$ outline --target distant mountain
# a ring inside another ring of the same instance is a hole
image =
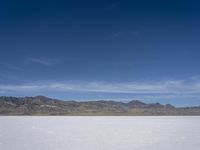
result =
[[[141,116],[154,115],[200,115],[200,106],[194,107],[187,107],[177,108],[169,104],[163,105],[159,103],[152,103],[150,104],[144,103],[138,100],[134,100],[127,103],[114,101],[108,101],[104,100],[94,101],[81,102],[73,101],[65,101],[54,99],[48,98],[43,96],[29,97],[10,97],[2,96],[0,99],[0,115],[89,115],[93,116],[104,115],[127,115],[132,116],[137,115]]]

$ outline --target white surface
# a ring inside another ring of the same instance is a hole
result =
[[[200,150],[200,117],[0,117],[0,150]]]

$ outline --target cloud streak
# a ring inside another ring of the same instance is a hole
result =
[[[39,58],[30,58],[29,60],[32,62],[45,66],[49,67],[53,65],[52,61],[48,60],[49,59]]]
[[[27,91],[32,92],[43,91],[41,90],[47,91],[51,91],[68,92],[72,91],[73,92],[92,92],[113,93],[119,93],[140,94],[180,94],[200,94],[200,81],[190,82],[182,80],[166,80],[168,81],[152,82],[132,82],[118,83],[96,82],[63,82],[41,83],[36,83],[17,85],[0,85],[0,91],[17,92],[25,92]]]
[[[118,31],[110,35],[110,39],[117,39],[121,38],[125,39],[129,38],[127,39],[140,40],[141,39],[141,35],[139,31]]]
[[[23,71],[23,69],[22,68],[12,64],[4,63],[0,63],[0,66],[4,68],[6,68],[12,70],[19,71]]]

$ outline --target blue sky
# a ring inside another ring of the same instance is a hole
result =
[[[199,42],[200,36],[200,2],[197,0],[171,0],[165,1],[151,0],[131,0],[115,1],[103,0],[99,1],[89,0],[62,1],[58,0],[31,0],[27,1],[23,0],[0,0],[0,95],[19,96],[28,96],[43,95],[55,98],[82,100],[110,99],[124,101],[128,101],[134,99],[140,99],[146,102],[152,102],[171,103],[178,106],[193,105],[200,105],[200,73],[199,64],[200,46]]]

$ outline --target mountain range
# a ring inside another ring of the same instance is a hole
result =
[[[0,96],[0,115],[55,115],[78,116],[135,116],[154,116],[158,115],[162,116],[169,115],[200,115],[200,106],[188,107],[181,107],[179,108],[169,104],[164,105],[159,103],[152,103],[148,104],[138,100],[133,100],[127,103],[110,100],[86,101],[78,102],[80,101],[66,101],[55,99],[49,98],[44,96],[26,97],[18,97]]]

